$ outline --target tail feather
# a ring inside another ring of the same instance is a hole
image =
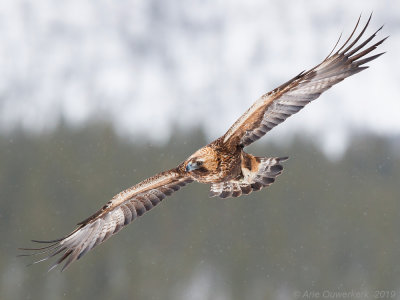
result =
[[[283,167],[280,163],[288,159],[288,157],[283,157],[267,158],[251,156],[254,165],[249,166],[249,168],[242,166],[242,174],[238,179],[211,184],[210,197],[218,196],[222,198],[233,197],[238,197],[244,194],[248,194],[253,191],[257,191],[270,185],[275,182],[275,178],[281,174],[283,170]]]

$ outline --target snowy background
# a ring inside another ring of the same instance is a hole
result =
[[[347,37],[361,12],[363,25],[371,11],[374,13],[368,34],[385,24],[378,38],[391,36],[379,49],[388,53],[370,64],[370,69],[336,86],[317,101],[273,131],[270,136],[273,141],[285,141],[295,135],[307,135],[319,141],[327,154],[338,155],[344,150],[351,133],[365,131],[393,137],[400,134],[400,59],[400,1],[319,1],[265,1],[261,0],[241,1],[198,1],[161,0],[89,1],[16,0],[0,2],[0,100],[0,131],[21,127],[36,133],[52,129],[61,119],[75,126],[82,126],[90,119],[110,120],[121,134],[135,141],[145,138],[153,142],[167,141],[176,126],[189,130],[198,127],[205,129],[210,141],[223,134],[236,119],[260,96],[303,70],[314,66],[328,54],[341,32]]]

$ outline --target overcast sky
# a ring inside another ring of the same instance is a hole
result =
[[[295,134],[312,136],[319,141],[327,153],[340,153],[345,147],[350,131],[367,131],[390,136],[400,134],[400,1],[371,0],[347,1],[330,0],[298,1],[285,0],[281,1],[250,0],[244,1],[156,0],[92,1],[74,0],[66,1],[38,0],[32,1],[0,1],[0,130],[4,131],[19,126],[36,131],[51,129],[61,116],[70,123],[82,126],[92,117],[111,120],[122,134],[133,139],[147,138],[153,141],[166,141],[176,125],[186,129],[202,126],[211,140],[223,134],[230,126],[259,96],[286,81],[301,71],[317,64],[329,53],[340,33],[349,34],[361,12],[365,23],[370,11],[374,14],[368,33],[386,24],[379,37],[391,36],[379,50],[389,52],[370,64],[371,68],[346,80],[326,93],[300,113],[289,119],[269,134],[272,140],[285,141]]]

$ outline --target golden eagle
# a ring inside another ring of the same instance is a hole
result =
[[[284,84],[260,97],[231,127],[225,134],[211,143],[198,150],[175,168],[158,174],[139,183],[117,194],[97,212],[85,220],[79,223],[77,228],[65,237],[50,241],[33,241],[39,243],[49,243],[45,247],[32,249],[22,248],[24,250],[31,250],[36,252],[22,255],[45,254],[44,258],[35,263],[60,255],[50,270],[65,261],[62,270],[130,223],[151,209],[166,197],[193,181],[211,184],[211,196],[228,197],[236,197],[259,190],[272,184],[283,169],[281,163],[288,157],[257,157],[243,151],[244,148],[260,138],[273,128],[317,98],[325,91],[342,80],[367,68],[365,64],[379,57],[382,53],[366,57],[369,53],[377,48],[386,38],[368,46],[382,27],[357,45],[367,28],[371,18],[371,15],[360,33],[352,40],[360,21],[360,17],[350,36],[340,48],[335,52],[338,42],[328,56],[319,64],[310,70],[302,72]]]

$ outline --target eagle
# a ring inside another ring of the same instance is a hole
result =
[[[355,34],[359,25],[361,16],[358,19],[354,29],[346,41],[339,47],[340,36],[330,53],[322,62],[311,69],[303,72],[271,91],[261,96],[229,129],[224,135],[195,152],[176,167],[153,176],[117,194],[99,210],[83,221],[69,234],[59,239],[47,241],[32,240],[46,246],[38,248],[19,248],[31,252],[20,256],[27,256],[39,254],[45,257],[33,263],[38,263],[58,255],[57,259],[48,271],[63,263],[61,272],[89,251],[153,208],[164,199],[188,184],[194,181],[211,185],[210,196],[217,196],[222,198],[237,197],[270,186],[283,171],[282,163],[289,157],[257,157],[245,152],[244,148],[259,139],[276,126],[300,110],[307,104],[316,99],[324,92],[334,85],[348,77],[369,67],[364,65],[380,56],[385,52],[368,56],[367,55],[383,43],[386,37],[371,45],[372,41],[383,26],[366,39],[362,38],[371,20],[372,13],[359,33]]]

